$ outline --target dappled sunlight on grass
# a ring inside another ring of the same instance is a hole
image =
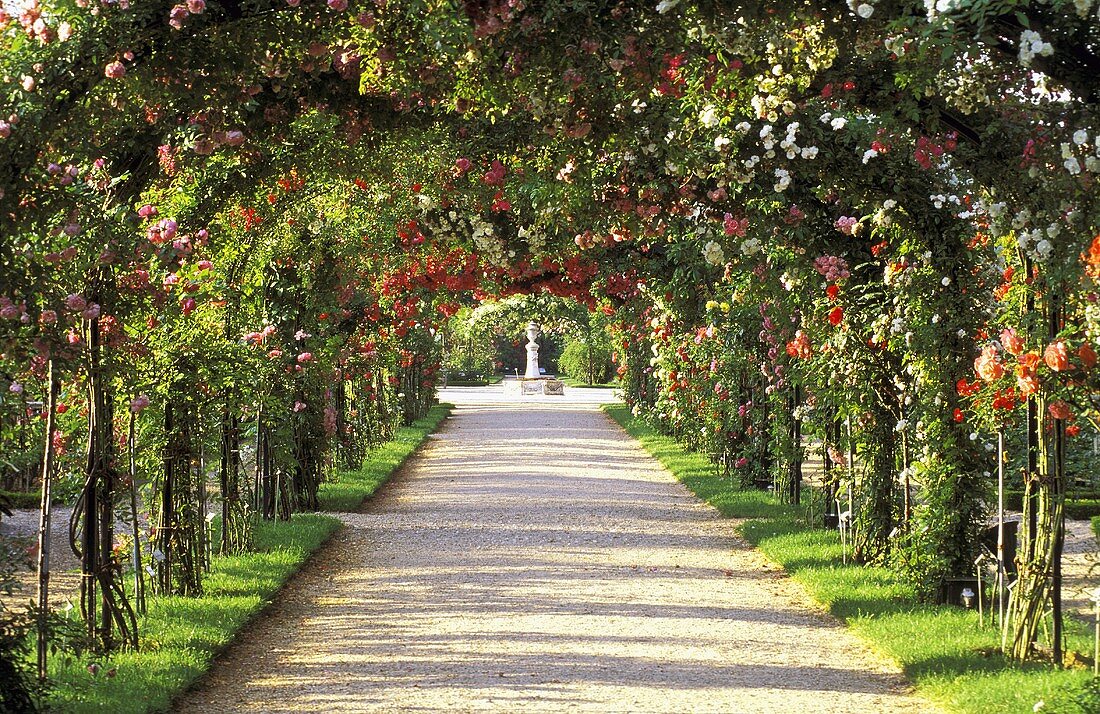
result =
[[[203,673],[216,653],[232,640],[234,633],[258,613],[280,586],[341,524],[336,518],[314,514],[295,514],[290,522],[263,522],[256,527],[256,553],[215,558],[202,598],[156,597],[151,600],[148,613],[138,621],[143,644],[139,652],[120,652],[105,660],[85,656],[63,663],[58,656],[51,660],[51,676],[58,686],[49,700],[50,707],[73,712],[141,712],[165,709],[173,696]],[[87,670],[91,663],[100,665],[97,674]]]

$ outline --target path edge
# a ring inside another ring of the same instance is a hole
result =
[[[639,439],[629,432],[625,424],[621,422],[611,413],[611,409],[625,407],[622,403],[600,405],[599,410],[610,423],[646,453],[700,504],[712,510],[724,521],[729,522],[733,530],[732,538],[754,553],[765,562],[782,573],[783,577],[802,591],[806,602],[816,610],[818,615],[835,623],[849,633],[875,654],[894,666],[896,676],[902,680],[903,687],[901,693],[921,699],[928,704],[931,712],[946,712],[945,703],[928,697],[907,674],[901,662],[877,643],[862,635],[851,627],[846,619],[835,614],[781,564],[767,555],[740,532],[741,527],[756,518],[728,516],[696,492],[685,482]],[[680,446],[685,453],[695,453]],[[629,414],[630,420],[636,418],[633,414]]]
[[[203,670],[171,696],[167,709],[162,711],[173,712],[195,690],[201,686],[230,649],[243,637],[247,635],[276,605],[283,593],[303,577],[307,571],[319,563],[324,552],[333,546],[337,537],[347,530],[347,524],[338,518],[339,511],[319,511],[313,513],[340,521],[339,526],[335,528],[312,550],[306,553],[304,557],[270,595],[263,600],[261,606],[233,633],[231,638],[219,647],[209,651],[210,656]],[[432,406],[443,408],[444,412],[440,418],[412,447],[405,455],[392,466],[387,474],[371,491],[366,494],[352,512],[362,512],[378,493],[397,480],[412,460],[423,451],[432,436],[441,430],[453,414],[456,405],[442,402]]]

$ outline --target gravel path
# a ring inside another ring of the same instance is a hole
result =
[[[1100,584],[1100,569],[1096,536],[1092,533],[1090,520],[1066,520],[1066,536],[1063,560],[1064,589],[1063,593],[1065,608],[1070,612],[1091,622],[1094,618],[1095,608],[1094,594]]]
[[[902,677],[829,617],[811,605],[803,590],[733,535],[732,524],[693,497],[594,406],[599,396],[585,399],[494,397],[447,390],[442,399],[461,402],[457,411],[419,456],[362,513],[344,515],[347,526],[282,593],[276,605],[217,662],[214,671],[183,699],[179,712],[420,712],[425,711],[762,712],[928,712],[930,705],[907,694]]]

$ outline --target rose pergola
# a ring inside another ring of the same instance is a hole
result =
[[[355,463],[400,419],[412,421],[430,405],[440,358],[437,334],[459,307],[510,295],[550,293],[610,314],[624,393],[637,412],[719,461],[746,484],[775,482],[778,498],[799,501],[805,435],[824,444],[827,498],[850,507],[856,558],[902,570],[929,595],[945,576],[969,573],[990,511],[999,432],[1024,471],[1009,476],[1026,491],[1018,581],[1010,605],[1006,651],[1021,660],[1034,654],[1045,609],[1053,607],[1052,659],[1061,661],[1060,561],[1067,445],[1096,419],[1100,257],[1100,9],[1092,0],[822,3],[479,1],[38,2],[32,0],[0,9],[0,381],[3,424],[30,423],[30,443],[0,429],[3,450],[33,451],[27,474],[80,473],[72,534],[84,568],[82,608],[89,632],[106,648],[139,644],[134,617],[145,587],[184,595],[201,593],[206,556],[204,453],[217,452],[221,553],[248,548],[253,514],[272,519],[312,508],[328,464]],[[256,453],[256,473],[243,473],[240,455],[245,439]],[[128,535],[114,531],[117,516],[135,524]]]

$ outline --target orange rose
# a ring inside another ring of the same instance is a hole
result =
[[[804,359],[810,359],[812,356],[812,347],[808,336],[802,330],[798,330],[795,335],[795,339],[787,343],[786,348],[787,354],[793,357]]]
[[[1026,397],[1038,392],[1040,385],[1034,367],[1029,367],[1021,363],[1015,370],[1017,385],[1022,397]]]
[[[1086,273],[1090,276],[1095,278],[1100,277],[1100,235],[1097,235],[1093,240],[1090,245],[1087,253],[1081,253],[1081,259],[1086,265]]]
[[[1090,369],[1096,365],[1098,360],[1098,356],[1096,352],[1088,341],[1082,343],[1077,352],[1078,358],[1080,359],[1082,366],[1086,369]]]
[[[1008,328],[1003,330],[1000,336],[1001,343],[1007,353],[1014,355],[1020,355],[1024,349],[1024,341],[1013,328]]]
[[[1004,374],[1004,368],[997,355],[996,348],[992,345],[988,345],[983,348],[981,356],[975,359],[974,366],[977,373],[985,382],[992,382],[1001,378]]]
[[[1069,361],[1068,354],[1065,342],[1061,340],[1056,340],[1045,348],[1043,356],[1044,361],[1051,370],[1058,372],[1065,371],[1071,368]]]

